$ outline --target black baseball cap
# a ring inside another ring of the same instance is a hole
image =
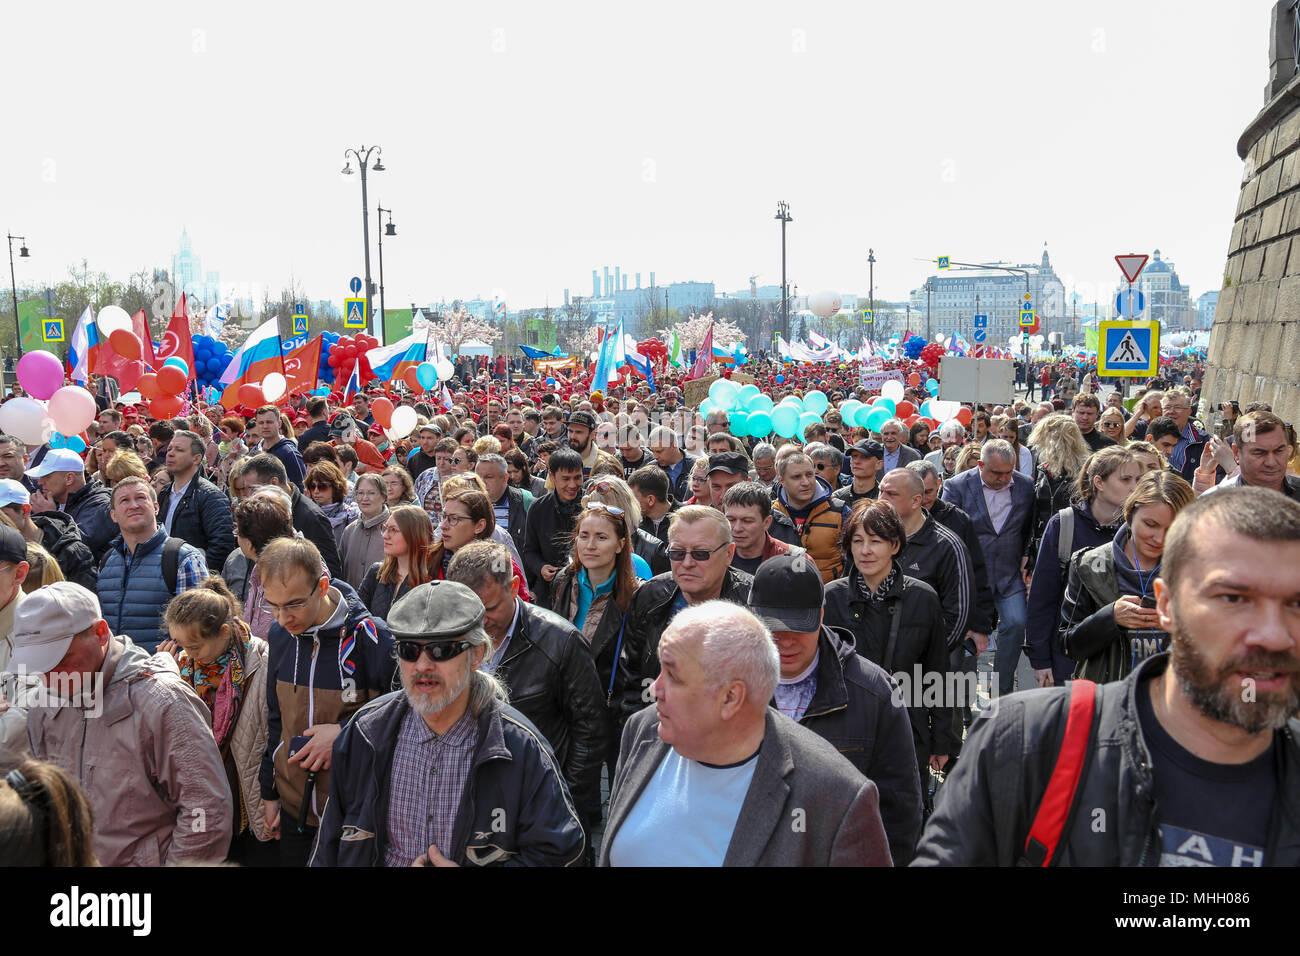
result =
[[[855,452],[868,457],[874,457],[883,461],[885,457],[885,449],[881,442],[871,439],[862,439],[849,448],[850,455]]]
[[[798,555],[779,555],[762,562],[757,569],[751,589],[751,610],[770,630],[809,633],[820,630],[824,600],[824,590],[821,573],[813,559],[803,552]]]
[[[13,528],[6,525],[0,527],[0,560],[16,564],[27,561],[27,550],[26,541],[22,534]]]
[[[596,418],[593,413],[583,410],[579,410],[570,415],[568,420],[568,424],[586,427],[590,430],[594,431],[597,427],[598,423]]]
[[[722,452],[713,454],[708,457],[708,473],[710,474],[716,471],[722,471],[730,474],[748,477],[749,473],[749,459],[739,452]]]

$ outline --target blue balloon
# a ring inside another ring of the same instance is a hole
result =
[[[64,436],[57,432],[52,432],[49,438],[49,444],[52,449],[61,449],[65,447],[66,440]]]
[[[180,368],[188,377],[189,373],[189,367],[185,360],[177,356],[172,356],[164,361],[163,366],[174,366]]]
[[[552,387],[556,386],[556,380],[552,377],[548,377],[546,380],[546,385]]]
[[[754,437],[767,437],[772,432],[773,424],[770,416],[766,410],[750,412],[746,423],[749,434]]]
[[[430,389],[436,384],[438,378],[435,364],[426,361],[421,363],[417,367],[417,379],[423,388]]]
[[[784,375],[777,375],[775,378],[775,382],[778,384],[782,384],[786,381]]]
[[[86,450],[87,446],[83,439],[79,436],[75,435],[64,439],[63,447],[77,453],[80,453]]]

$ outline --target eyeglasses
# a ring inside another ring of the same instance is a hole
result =
[[[299,610],[306,606],[316,595],[313,593],[302,599],[293,601],[282,605],[278,605],[268,601],[264,597],[259,603],[260,608],[265,612],[277,615],[282,612]]]
[[[622,517],[625,513],[624,509],[597,501],[584,500],[584,506],[589,509],[605,511],[615,516]]]
[[[699,563],[706,561],[716,552],[727,546],[725,542],[712,550],[696,549],[669,549],[667,552],[668,556],[672,562],[677,563],[684,561],[686,556],[689,554],[693,560]]]
[[[461,516],[457,514],[448,512],[444,510],[442,517],[442,522],[453,527],[462,522],[472,520],[468,515]]]
[[[306,486],[307,490],[333,490],[333,485],[324,481],[307,481]]]
[[[409,663],[414,663],[418,661],[422,653],[435,662],[441,662],[453,659],[474,645],[469,641],[439,642],[409,641],[404,640],[395,642],[396,651],[400,659]]]

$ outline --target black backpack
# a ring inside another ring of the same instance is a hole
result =
[[[165,541],[162,556],[162,574],[169,593],[174,594],[176,589],[178,577],[179,553],[181,548],[186,542],[182,539],[168,536]],[[111,548],[99,562],[99,570],[101,574],[108,559],[113,552]]]

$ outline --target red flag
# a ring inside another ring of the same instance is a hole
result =
[[[712,348],[713,330],[712,322],[697,355],[696,361],[685,380],[692,380],[708,374],[713,362]]]
[[[175,356],[179,357],[185,361],[189,370],[189,380],[195,380],[194,356],[189,322],[186,310],[186,296],[183,292],[177,303],[159,349],[155,355],[160,366],[168,358]]]
[[[155,357],[148,321],[144,310],[140,309],[132,318],[133,332],[141,342],[142,360],[149,366],[156,369],[162,362]]]
[[[116,378],[121,392],[126,393],[133,389],[144,371],[144,364],[140,361],[127,358],[121,355],[104,339],[98,348],[91,349],[89,355],[88,372],[93,375],[111,376]],[[137,319],[142,319],[144,314],[142,309],[137,315]],[[136,321],[133,318],[133,333]]]
[[[305,394],[317,388],[322,335],[318,335],[285,355],[283,361],[284,374],[287,382],[286,395]]]

